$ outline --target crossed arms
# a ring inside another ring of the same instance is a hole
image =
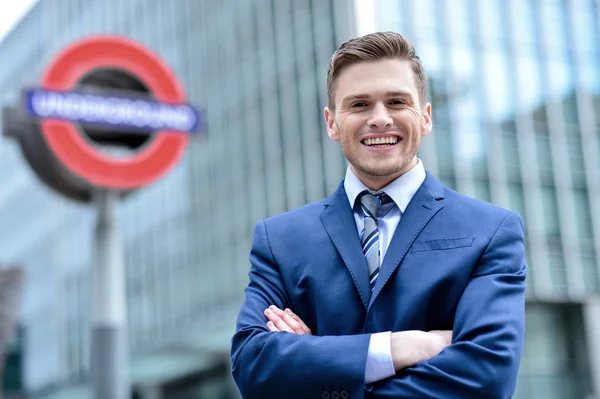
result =
[[[288,314],[296,324],[280,314],[294,333],[275,331],[281,329],[274,323],[267,326],[264,312],[272,305],[280,309],[288,308],[291,302],[287,296],[278,267],[272,256],[264,223],[257,223],[251,254],[250,282],[246,292],[246,300],[239,314],[236,332],[232,341],[232,369],[234,378],[244,398],[319,398],[325,390],[343,390],[348,392],[350,398],[432,398],[449,397],[472,398],[510,398],[515,389],[524,332],[524,298],[526,266],[524,257],[522,220],[517,214],[511,213],[502,221],[484,253],[479,260],[463,293],[456,310],[451,344],[436,355],[435,351],[446,345],[443,340],[433,351],[430,340],[423,339],[425,332],[395,332],[392,339],[392,352],[397,375],[365,386],[365,372],[370,334],[335,336],[312,336],[299,321]],[[420,356],[406,352],[406,347],[416,349]],[[421,344],[409,345],[420,338]]]

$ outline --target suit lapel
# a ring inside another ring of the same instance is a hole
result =
[[[370,307],[386,283],[394,272],[417,237],[431,219],[439,210],[443,208],[443,204],[440,200],[444,198],[443,195],[444,188],[442,184],[429,174],[427,174],[425,181],[417,191],[404,212],[394,234],[384,258],[380,273],[369,302],[368,309]]]
[[[366,308],[368,304],[370,295],[370,286],[368,276],[368,268],[363,253],[352,210],[349,204],[348,198],[343,186],[343,180],[337,191],[330,196],[326,202],[326,208],[321,215],[321,220],[327,232],[345,264],[351,276],[362,301]]]

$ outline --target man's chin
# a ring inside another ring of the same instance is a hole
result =
[[[361,173],[367,176],[378,178],[394,178],[400,176],[403,172],[403,168],[399,166],[394,167],[382,168],[383,167],[375,168],[364,167],[359,169]]]
[[[384,163],[380,162],[376,162],[359,165],[358,169],[362,172],[368,175],[376,177],[384,177],[399,176],[405,173],[413,168],[416,163],[416,159],[414,158],[409,160],[403,160],[402,162],[398,162],[398,159],[394,160],[396,162]]]

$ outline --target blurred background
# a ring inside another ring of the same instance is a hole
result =
[[[143,399],[240,398],[230,376],[229,345],[248,279],[248,255],[254,225],[258,220],[325,197],[337,187],[347,165],[338,144],[328,140],[321,111],[326,104],[325,78],[329,58],[338,45],[354,36],[378,30],[395,30],[412,39],[428,73],[434,120],[433,134],[423,142],[420,157],[429,171],[454,190],[518,211],[525,220],[528,264],[527,329],[516,399],[587,399],[600,392],[600,0],[38,0],[12,26],[0,43],[0,107],[18,102],[21,88],[37,84],[43,71],[60,50],[76,40],[94,34],[118,34],[137,41],[156,51],[170,66],[184,85],[189,101],[205,109],[206,136],[191,140],[183,160],[166,178],[125,198],[118,207],[119,226],[124,237],[127,281],[127,305],[133,397]],[[3,342],[6,365],[2,384],[7,398],[65,399],[89,398],[89,285],[95,213],[91,207],[66,200],[42,184],[26,162],[16,142],[4,137],[0,145],[0,257],[8,284],[0,278],[0,314],[16,326],[7,343]],[[23,279],[7,270],[17,264],[22,267]]]

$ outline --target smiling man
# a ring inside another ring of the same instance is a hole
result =
[[[524,336],[524,292],[527,267],[524,259],[523,226],[520,215],[451,191],[428,173],[417,155],[421,140],[432,131],[432,107],[426,100],[426,76],[411,43],[400,34],[385,31],[360,37],[343,44],[332,57],[327,80],[329,103],[324,112],[329,137],[339,143],[349,163],[345,178],[330,198],[257,223],[250,258],[250,279],[232,343],[232,372],[244,399],[292,398],[509,398],[514,394]]]

